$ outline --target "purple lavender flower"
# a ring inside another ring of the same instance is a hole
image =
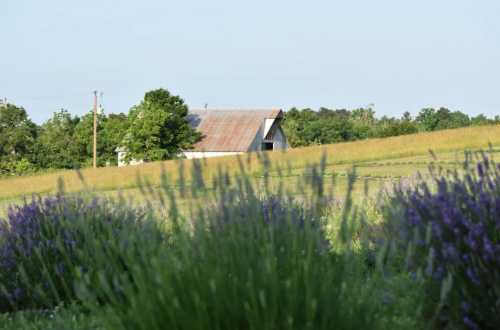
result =
[[[485,175],[483,164],[484,163],[478,163],[477,166],[477,172],[480,177],[484,177]]]
[[[414,255],[411,255],[413,271],[419,269],[439,284],[445,277],[440,276],[443,270],[449,272],[453,279],[452,296],[468,300],[467,308],[456,306],[454,310],[462,310],[461,319],[455,320],[472,329],[477,328],[480,320],[481,328],[499,328],[500,316],[498,309],[500,298],[500,165],[496,165],[491,159],[482,157],[476,166],[465,165],[466,173],[462,176],[458,173],[441,176],[433,174],[434,186],[424,181],[419,182],[416,188],[404,192],[396,190],[396,195],[388,206],[391,226],[398,228],[397,233],[416,233],[412,236],[401,235],[399,241],[403,251],[408,251],[408,244],[412,244]],[[434,270],[428,259],[430,251],[435,251]],[[425,236],[428,244],[420,244]],[[441,292],[435,292],[438,301]],[[432,234],[429,239],[429,226]]]
[[[477,275],[474,270],[470,267],[468,267],[466,271],[467,276],[468,276],[472,283],[476,284],[474,285],[479,285],[480,283],[479,279]]]
[[[471,306],[470,304],[466,302],[462,302],[461,306],[463,311],[468,312],[471,310]]]
[[[466,327],[473,330],[478,330],[481,328],[467,316],[466,315],[463,319],[463,322]]]
[[[99,240],[115,243],[125,237],[124,231],[132,233],[152,227],[142,227],[139,213],[126,207],[110,208],[108,201],[101,199],[93,199],[89,205],[80,196],[65,196],[59,195],[43,199],[33,197],[31,201],[26,201],[23,205],[10,207],[6,220],[0,219],[0,282],[7,292],[0,293],[0,313],[13,308],[43,308],[61,303],[58,299],[74,299],[74,293],[65,289],[75,287],[71,281],[68,260],[73,266],[86,271],[99,271],[94,264],[82,264],[94,261],[93,253],[98,253],[97,249],[87,246]],[[36,290],[38,286],[46,289],[47,297],[38,295]],[[21,266],[25,275],[19,277]],[[52,294],[55,288],[58,294]]]

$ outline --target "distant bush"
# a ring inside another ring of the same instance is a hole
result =
[[[147,214],[118,203],[98,198],[89,199],[81,196],[65,196],[60,194],[55,197],[42,198],[38,197],[10,209],[6,220],[0,219],[0,311],[13,310],[28,308],[46,308],[76,299],[75,282],[82,275],[92,278],[96,286],[101,285],[105,279],[128,271],[127,256],[137,252],[142,242],[141,250],[147,251],[148,243],[160,241],[161,235],[147,218]]]
[[[389,220],[393,230],[393,237],[398,235],[400,245],[408,251],[407,266],[420,273],[429,283],[429,302],[434,302],[439,310],[439,321],[454,328],[460,327],[472,329],[500,329],[500,167],[485,155],[474,168],[469,161],[465,165],[466,174],[462,176],[457,171],[443,175],[436,171],[432,171],[435,187],[422,181],[416,188],[398,189],[388,210]]]
[[[22,158],[18,160],[0,160],[0,176],[17,176],[31,174],[36,172],[37,168],[30,161],[25,158]]]

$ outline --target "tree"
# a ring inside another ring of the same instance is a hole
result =
[[[373,109],[369,108],[359,108],[358,109],[354,109],[351,113],[352,131],[353,139],[363,139],[368,138],[374,136],[374,127],[376,122],[375,113]]]
[[[158,89],[146,93],[144,98],[139,105],[135,106],[130,110],[129,117],[129,127],[123,143],[128,151],[128,158],[142,159],[146,161],[163,160],[177,157],[182,150],[186,150],[192,147],[192,145],[201,139],[201,134],[191,127],[189,125],[187,120],[188,108],[180,97],[171,95],[166,89]]]
[[[402,119],[401,117],[402,121],[411,122],[412,122],[412,118],[411,114],[407,111],[406,110],[403,114]]]
[[[446,108],[442,107],[437,110],[433,108],[425,108],[420,111],[418,116],[417,116],[416,120],[421,130],[426,131],[431,131],[454,128],[465,127],[471,124],[469,117],[465,114],[459,111],[452,112]]]
[[[0,107],[0,160],[5,161],[13,161],[22,159],[26,159],[32,161],[33,157],[34,145],[37,134],[37,127],[29,118],[24,108],[16,106],[12,104],[2,104]]]
[[[449,109],[441,107],[436,113],[438,119],[438,123],[435,129],[437,130],[446,129],[465,127],[470,125],[470,120],[468,116],[462,112],[458,111],[451,112]]]
[[[74,132],[76,127],[80,121],[78,117],[74,117],[67,111],[63,109],[54,113],[52,118],[42,125],[36,144],[36,162],[39,167],[46,168],[78,168],[83,160],[82,156],[74,142]]]
[[[396,136],[415,133],[418,132],[418,128],[412,121],[409,113],[405,113],[401,119],[391,118],[384,116],[376,122],[376,124],[373,130],[373,137],[385,137]]]
[[[434,131],[437,127],[439,120],[436,114],[436,112],[434,108],[425,108],[421,110],[416,118],[416,121],[418,125],[422,131]]]
[[[288,143],[293,147],[297,147],[306,146],[314,143],[313,139],[310,135],[311,131],[308,127],[314,122],[318,119],[317,113],[310,109],[297,110],[297,108],[293,108],[285,113],[283,124],[283,128],[287,137]]]
[[[93,154],[93,121],[94,116],[93,111],[91,111],[81,117],[75,128],[73,139],[75,146],[79,155],[80,163],[82,167],[87,167],[92,164]],[[97,121],[97,133],[98,141],[97,146],[98,166],[104,166],[105,162],[98,156],[103,154],[105,143],[100,139],[103,126],[106,117],[102,114],[98,114]]]
[[[319,141],[326,141],[324,143],[333,143],[345,141],[349,141],[353,139],[353,125],[350,119],[352,114],[348,110],[342,109],[333,110],[325,108],[320,108],[318,115],[319,121],[323,123],[317,126],[321,132],[320,136]]]
[[[100,132],[99,139],[100,151],[99,160],[105,163],[116,165],[117,163],[117,159],[116,148],[121,147],[129,125],[128,117],[122,113],[118,114],[109,114],[102,123],[102,128]]]
[[[293,108],[289,111],[285,113],[283,127],[287,136],[287,140],[292,147],[297,147],[315,144],[325,144],[353,140],[352,128],[352,124],[350,120],[351,113],[345,109],[335,110],[321,107],[317,112],[307,108],[307,109],[300,110]]]
[[[476,116],[471,118],[471,125],[476,126],[494,124],[496,120],[492,120],[488,118],[484,115],[482,114],[480,114]]]
[[[400,135],[413,134],[418,132],[418,128],[417,125],[413,120],[410,113],[409,112],[405,112],[402,117],[398,122],[398,135]]]
[[[98,166],[104,166],[108,164],[116,165],[117,159],[116,148],[122,146],[124,138],[126,134],[129,123],[126,115],[122,113],[118,114],[110,114],[107,116],[101,113],[97,118],[97,162]],[[75,128],[74,138],[74,143],[79,153],[81,166],[90,166],[93,158],[93,112],[91,111],[83,116],[82,116],[78,124]]]

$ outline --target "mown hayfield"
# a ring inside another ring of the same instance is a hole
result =
[[[230,156],[203,160],[202,169],[204,178],[208,183],[221,168],[235,174],[239,169],[239,162],[243,163],[248,173],[256,178],[261,178],[265,170],[271,178],[278,176],[286,178],[285,182],[294,183],[294,179],[303,173],[308,165],[319,162],[323,154],[327,154],[325,175],[337,176],[335,191],[342,195],[346,183],[342,178],[354,167],[360,183],[367,180],[372,188],[378,188],[387,182],[414,175],[418,171],[425,170],[431,161],[435,161],[428,150],[435,152],[438,164],[444,167],[455,167],[463,161],[463,151],[487,149],[492,148],[495,153],[500,146],[500,125],[492,126],[474,127],[380,139],[372,139],[353,142],[293,149],[285,153],[281,152],[268,153],[268,169],[264,170],[262,156],[257,154],[249,154],[238,157]],[[58,188],[58,178],[63,180],[66,192],[74,192],[86,189],[106,193],[112,193],[119,189],[134,195],[138,194],[138,176],[147,181],[154,187],[159,185],[162,170],[174,184],[182,177],[189,184],[194,162],[190,161],[177,161],[157,162],[122,168],[85,169],[80,172],[69,170],[40,175],[0,180],[0,199],[3,206],[32,194],[45,194],[55,192]]]

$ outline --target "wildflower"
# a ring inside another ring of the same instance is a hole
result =
[[[467,316],[466,315],[463,319],[463,321],[467,328],[474,330],[478,330],[481,328]]]
[[[474,270],[470,267],[468,267],[466,271],[467,275],[472,282],[476,285],[479,285],[480,283],[479,279],[476,274]]]

